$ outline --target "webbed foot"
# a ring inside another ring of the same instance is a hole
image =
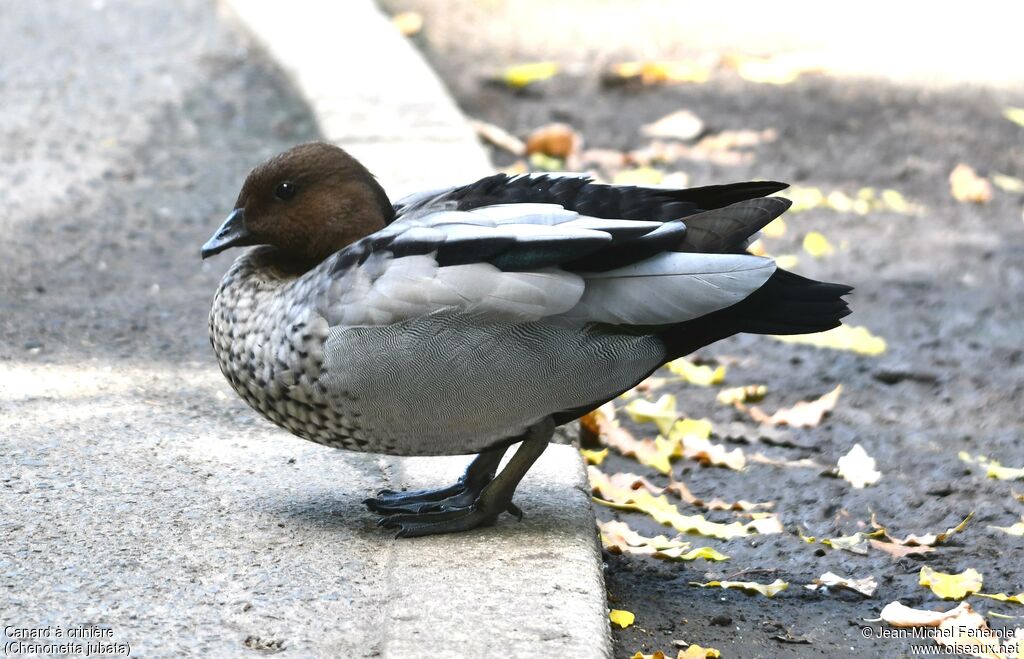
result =
[[[475,491],[468,486],[470,471],[485,454],[481,454],[457,485],[461,490],[454,494],[440,495],[453,489],[408,493],[409,497],[403,503],[390,506],[381,504],[381,496],[366,503],[373,511],[389,513],[378,521],[379,526],[398,529],[397,537],[412,537],[466,531],[474,528],[493,525],[502,512],[508,512],[520,519],[524,514],[512,501],[512,496],[521,479],[545,449],[554,425],[547,420],[527,432],[519,449],[500,474]]]

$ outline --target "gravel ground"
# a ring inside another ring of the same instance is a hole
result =
[[[677,393],[685,415],[710,418],[719,431],[739,423],[746,427],[742,448],[781,460],[811,459],[829,468],[858,441],[877,460],[883,475],[879,484],[860,491],[822,473],[827,470],[752,464],[742,473],[675,462],[675,472],[699,497],[774,502],[787,532],[710,544],[731,556],[727,563],[669,563],[632,556],[606,555],[610,607],[634,611],[637,624],[614,632],[618,658],[655,650],[673,651],[673,639],[713,646],[732,657],[898,656],[910,652],[911,641],[862,637],[863,618],[876,618],[883,605],[894,600],[922,608],[951,608],[916,583],[921,565],[952,573],[973,567],[984,573],[986,593],[1024,591],[1020,561],[1021,539],[988,528],[1013,524],[1024,512],[1010,482],[991,480],[957,458],[960,451],[986,454],[1014,467],[1024,465],[1020,401],[1024,387],[1024,289],[1022,196],[997,190],[988,205],[963,204],[951,199],[947,176],[962,161],[986,175],[997,172],[1024,178],[1024,130],[1003,118],[1003,107],[1024,105],[1021,89],[977,86],[920,87],[876,77],[834,78],[815,74],[783,86],[754,84],[726,72],[703,84],[640,88],[601,86],[597,68],[566,58],[567,72],[521,94],[484,82],[486,74],[530,55],[498,46],[484,52],[477,43],[461,46],[443,26],[451,23],[422,2],[394,1],[391,10],[413,7],[425,12],[426,30],[416,37],[469,116],[496,124],[521,137],[552,120],[568,122],[581,132],[588,147],[628,150],[648,144],[639,127],[680,108],[690,109],[706,122],[706,133],[741,129],[776,130],[777,139],[745,150],[750,158],[732,164],[683,158],[668,169],[685,171],[692,185],[762,178],[854,194],[862,187],[893,188],[924,208],[916,217],[881,210],[864,216],[824,208],[787,215],[787,235],[765,240],[772,254],[801,254],[801,239],[811,229],[824,233],[839,250],[820,261],[802,253],[797,271],[810,277],[855,285],[849,324],[862,325],[888,340],[888,351],[879,358],[780,343],[766,337],[740,336],[702,350],[698,357],[729,364],[727,385],[766,384],[770,393],[762,406],[771,410],[826,393],[840,382],[844,389],[835,413],[816,429],[786,431],[794,448],[767,445],[747,417],[715,402],[715,389],[669,384],[654,393]],[[896,535],[942,531],[973,511],[975,516],[965,531],[929,555],[895,560],[878,550],[863,556],[804,543],[794,532],[798,525],[817,537],[835,537],[866,529],[873,512]],[[873,599],[839,591],[813,592],[801,586],[830,570],[851,577],[876,576],[880,586]],[[712,578],[792,582],[789,590],[773,599],[687,585]],[[598,507],[599,519],[622,519],[647,536],[666,531],[647,517]],[[613,456],[601,467],[607,472],[633,471],[664,485],[667,479],[631,460]],[[975,609],[1019,616],[1021,607],[975,598]],[[500,167],[515,161],[506,153],[494,151]],[[652,430],[626,422],[638,436],[651,436]],[[727,522],[734,515],[717,511],[708,517]],[[993,628],[1014,622],[990,618]]]

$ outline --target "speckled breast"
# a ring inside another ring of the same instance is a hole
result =
[[[241,398],[270,421],[300,437],[333,447],[372,452],[381,450],[361,426],[358,410],[347,414],[344,405],[328,398],[321,381],[325,374],[324,346],[328,333],[327,323],[309,302],[314,296],[314,279],[275,270],[267,264],[260,249],[255,249],[238,259],[224,277],[214,299],[209,321],[211,343],[223,374]]]

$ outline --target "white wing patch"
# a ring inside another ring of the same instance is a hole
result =
[[[776,270],[775,262],[768,258],[739,254],[673,253],[669,252],[623,268],[598,273],[583,273],[586,289],[578,305],[565,315],[569,318],[616,324],[643,325],[669,324],[691,320],[739,302],[761,287]]]
[[[484,263],[439,267],[431,254],[394,258],[388,253],[373,254],[364,264],[350,270],[331,284],[321,305],[324,314],[331,326],[383,325],[448,309],[514,322],[525,322],[563,313],[577,304],[584,290],[584,280],[578,275],[553,268],[529,272],[504,272],[492,265]]]

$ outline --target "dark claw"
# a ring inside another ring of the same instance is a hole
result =
[[[517,521],[522,521],[524,514],[520,508],[513,503],[510,502],[507,507],[505,511],[516,517]]]

